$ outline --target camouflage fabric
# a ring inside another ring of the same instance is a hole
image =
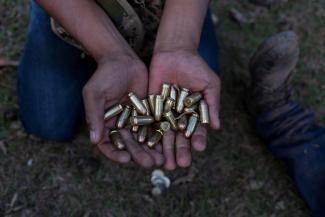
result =
[[[164,0],[98,0],[96,1],[111,19],[122,35],[139,56],[145,58],[151,56],[158,28],[161,15],[163,10]],[[86,53],[88,52],[57,22],[51,18],[51,24],[53,32],[68,43],[82,50]]]

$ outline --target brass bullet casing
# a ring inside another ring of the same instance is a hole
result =
[[[147,112],[147,111],[145,107],[139,98],[132,92],[131,91],[128,95],[131,102],[133,106],[134,106],[138,113],[143,114],[141,115],[145,115]]]
[[[170,85],[165,83],[162,85],[161,94],[161,96],[164,102],[166,100],[170,93]]]
[[[199,105],[200,121],[203,124],[209,124],[210,122],[209,115],[209,111],[207,103],[203,100],[201,100]]]
[[[126,105],[123,111],[119,117],[117,121],[116,127],[119,129],[123,128],[126,124],[129,116],[131,112],[131,107],[127,105],[127,107]]]
[[[131,131],[134,132],[138,132],[139,126],[135,125],[133,127],[132,125]],[[135,108],[134,110],[133,108],[131,116],[134,117],[138,116],[137,115],[137,112]]]
[[[167,112],[172,110],[172,109],[175,105],[175,100],[169,97],[168,97],[165,102],[164,107],[164,112]]]
[[[184,102],[185,98],[189,95],[189,90],[185,88],[182,88],[179,94],[176,106],[176,110],[179,114],[180,113],[183,111],[184,106]]]
[[[163,131],[158,129],[157,131],[156,129],[152,136],[148,139],[147,144],[147,145],[149,148],[153,148],[162,138],[163,134]]]
[[[152,124],[154,122],[154,118],[151,116],[134,116],[136,117],[131,117],[130,120],[130,124],[133,126],[140,126]]]
[[[172,129],[176,131],[177,129],[177,122],[175,117],[172,111],[167,111],[169,112],[164,113],[164,116],[166,119],[170,124]]]
[[[187,127],[185,132],[185,136],[186,138],[190,138],[194,132],[198,123],[199,116],[197,115],[199,114],[194,113],[194,115],[193,113],[189,119]]]
[[[152,114],[156,113],[155,112],[155,95],[149,95],[148,98],[150,109]]]
[[[122,139],[122,137],[119,131],[115,130],[113,130],[109,132],[110,139],[115,147],[119,150],[124,150],[126,147]]]
[[[170,187],[171,183],[170,179],[164,174],[164,172],[158,169],[157,169],[153,171],[151,175],[151,183],[153,187],[151,192],[153,196],[158,196],[162,194],[167,191],[168,188]]]
[[[155,98],[155,111],[154,116],[156,121],[160,121],[163,111],[163,100],[161,96],[159,95],[158,94]]]
[[[162,130],[162,132],[165,132],[169,130],[171,126],[169,122],[168,121],[165,121],[157,123],[154,125],[155,130],[156,129]]]
[[[195,104],[201,100],[202,98],[202,94],[198,92],[197,93],[191,94],[192,95],[186,97],[184,101],[184,105],[187,107],[189,107]]]
[[[140,126],[138,133],[138,137],[137,138],[138,142],[143,143],[144,143],[147,137],[148,130],[148,126]]]
[[[186,115],[184,115],[178,120],[177,124],[178,128],[180,131],[184,131],[186,129],[187,125],[188,119]]]
[[[147,112],[146,111],[146,115],[150,116],[151,115],[150,112],[150,107],[147,99],[143,99],[142,102],[142,103],[145,107]]]
[[[171,125],[170,124],[168,121],[165,121],[157,123],[154,126],[155,130],[152,136],[148,139],[147,143],[148,147],[152,148],[153,147],[160,141],[164,133],[169,130]]]
[[[115,116],[119,114],[119,113],[123,111],[123,107],[120,103],[119,105],[116,105],[112,107],[107,110],[106,111],[104,115],[104,120],[106,120],[110,119]]]
[[[186,107],[184,108],[184,112],[188,114],[191,113],[196,113],[196,111],[198,107],[198,105],[196,104],[190,107]]]
[[[176,102],[177,100],[177,91],[175,87],[173,86],[171,86],[170,91],[170,95],[168,96]],[[174,107],[172,108],[175,108],[175,104]]]

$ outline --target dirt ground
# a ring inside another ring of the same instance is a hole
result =
[[[325,2],[321,0],[308,1],[304,0],[279,0],[272,8],[258,7],[247,0],[237,1],[218,0],[212,2],[212,11],[219,17],[216,28],[219,40],[223,88],[222,93],[222,129],[218,131],[210,131],[208,151],[194,155],[194,161],[190,169],[180,169],[167,173],[173,181],[183,179],[187,181],[171,187],[167,194],[159,198],[153,198],[150,194],[150,170],[141,169],[132,164],[121,166],[110,162],[92,150],[85,133],[80,133],[77,139],[69,143],[58,143],[43,141],[28,135],[24,132],[19,121],[15,119],[15,110],[18,109],[15,91],[15,68],[0,68],[0,216],[11,217],[30,217],[34,216],[55,217],[93,217],[124,217],[128,216],[195,217],[306,217],[310,216],[306,205],[300,198],[286,172],[285,166],[268,152],[266,146],[255,134],[253,118],[249,115],[245,104],[245,100],[249,79],[247,64],[256,47],[264,38],[281,30],[292,29],[300,36],[301,58],[297,68],[297,75],[295,79],[295,95],[305,106],[314,109],[319,123],[325,124]],[[24,0],[0,0],[0,57],[17,60],[22,52],[29,15],[28,10],[28,2]],[[238,10],[244,19],[237,22],[229,18],[229,12],[234,9]]]

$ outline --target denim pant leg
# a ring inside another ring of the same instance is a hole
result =
[[[77,132],[80,121],[84,119],[83,103],[82,98],[82,88],[95,70],[96,66],[95,62],[89,58],[81,58],[81,51],[67,44],[57,37],[51,30],[49,17],[33,0],[31,6],[31,18],[29,26],[27,40],[18,70],[17,79],[17,88],[21,119],[26,131],[45,139],[56,140],[60,141],[70,139]]]
[[[212,70],[214,70],[218,75],[219,71],[219,54],[216,35],[215,30],[215,28],[212,20],[210,11],[208,11],[208,12],[203,25],[203,29],[201,34],[201,38],[198,50],[198,52],[201,56],[206,62]]]
[[[267,112],[262,113],[257,116],[257,130],[260,136],[269,142],[269,148],[274,155],[284,160],[288,168],[289,175],[291,176],[302,196],[310,208],[314,217],[325,217],[325,132],[325,128],[315,125],[314,118],[312,113],[303,109],[297,102],[291,102]]]

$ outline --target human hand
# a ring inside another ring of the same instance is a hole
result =
[[[220,79],[209,67],[197,53],[196,51],[184,50],[169,50],[165,51],[156,51],[152,59],[149,76],[149,94],[158,94],[163,83],[175,84],[181,87],[184,87],[194,92],[202,92],[209,108],[210,124],[212,128],[218,129],[220,125],[219,118]],[[165,159],[165,168],[170,170],[175,169],[177,165],[181,167],[186,167],[190,165],[191,161],[191,148],[198,151],[203,151],[206,146],[206,130],[202,125],[198,125],[190,140],[185,137],[184,134],[171,131],[166,132],[163,138],[163,151]]]
[[[154,151],[145,151],[137,142],[132,139],[132,135],[128,132],[123,131],[122,135],[127,147],[127,151],[121,151],[115,148],[108,138],[108,130],[116,127],[115,126],[116,117],[104,123],[104,110],[118,103],[128,102],[128,92],[134,92],[138,97],[143,97],[147,95],[148,73],[144,64],[136,57],[125,55],[116,55],[114,56],[108,56],[98,61],[98,67],[95,73],[84,87],[83,92],[84,102],[87,122],[89,126],[91,142],[97,145],[100,151],[111,160],[123,163],[129,162],[132,158],[135,162],[144,167],[149,167],[155,164],[162,164],[163,162],[162,155]]]

